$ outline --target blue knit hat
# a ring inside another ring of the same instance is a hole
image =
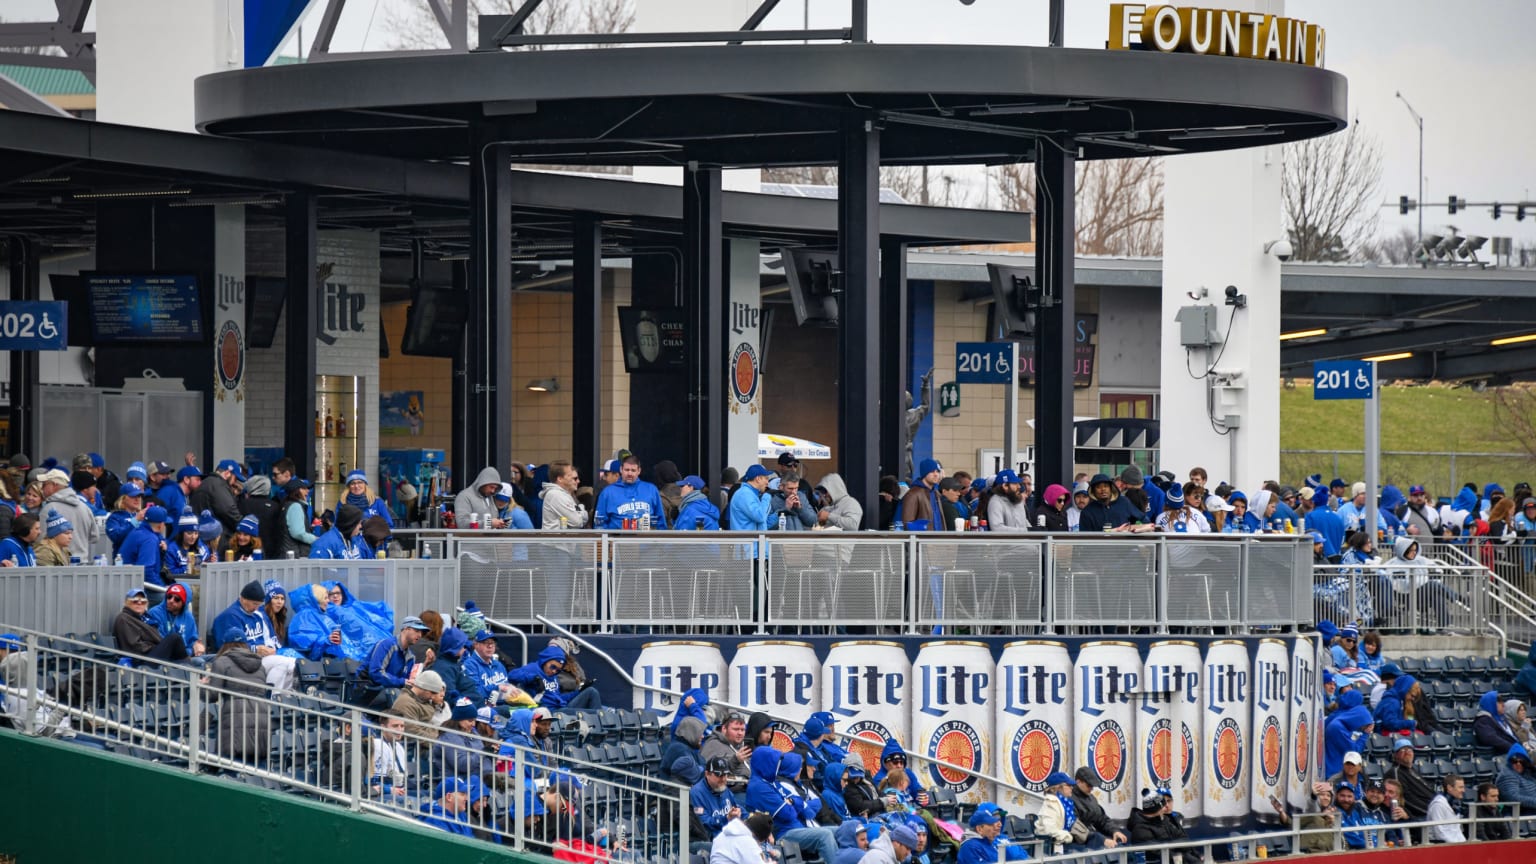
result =
[[[65,517],[60,514],[56,511],[50,509],[48,512],[48,519],[46,525],[46,538],[53,538],[63,533],[70,532],[74,530],[72,523]]]
[[[236,527],[236,533],[244,533],[253,536],[258,535],[260,526],[257,518],[253,515],[247,515],[240,520]]]

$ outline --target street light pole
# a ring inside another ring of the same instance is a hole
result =
[[[1422,117],[1398,90],[1395,94],[1397,99],[1401,100],[1417,124],[1418,130],[1418,200],[1416,208],[1418,212],[1418,239],[1421,246],[1423,242],[1424,164],[1424,125]]]

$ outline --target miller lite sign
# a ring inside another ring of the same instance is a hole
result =
[[[996,755],[996,775],[1032,791],[1044,791],[1046,778],[1053,772],[1066,770],[1063,745],[1071,743],[1073,667],[1066,647],[1063,643],[1047,640],[1026,640],[1006,644],[997,667],[996,706],[995,722],[999,745]],[[1023,808],[1026,813],[1038,810],[1040,798],[1020,794],[1006,787],[998,789],[1001,804],[1011,810]]]
[[[923,644],[914,666],[913,749],[930,759],[921,775],[923,782],[951,789],[961,803],[978,804],[994,798],[992,784],[980,782],[971,772],[986,772],[993,733],[992,687],[995,668],[991,654],[985,643],[965,641],[942,641]]]

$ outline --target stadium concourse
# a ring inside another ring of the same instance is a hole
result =
[[[908,484],[892,481],[882,525],[906,535],[947,531],[1059,534],[1311,534],[1316,634],[1281,626],[1233,627],[1213,638],[1212,626],[1064,628],[1069,636],[985,626],[927,636],[849,627],[807,641],[767,638],[730,645],[715,632],[577,634],[557,626],[546,645],[500,635],[466,592],[462,607],[405,610],[355,596],[369,562],[410,560],[416,544],[354,474],[327,513],[310,512],[307,482],[279,460],[269,480],[228,459],[205,476],[190,457],[177,469],[158,459],[123,467],[122,479],[88,452],[61,466],[15,454],[3,474],[9,534],[0,553],[14,578],[50,564],[125,575],[120,610],[96,633],[49,633],[9,616],[0,658],[7,723],[20,729],[418,821],[440,830],[577,860],[749,860],[767,845],[789,860],[986,861],[1187,841],[1183,855],[1223,858],[1524,836],[1508,809],[1536,807],[1528,700],[1536,665],[1519,672],[1504,656],[1417,659],[1410,649],[1435,620],[1472,601],[1417,545],[1449,549],[1526,535],[1530,487],[1465,489],[1439,507],[1422,487],[1382,489],[1376,536],[1361,527],[1365,488],[1311,476],[1295,488],[1267,482],[1246,494],[1193,468],[1182,485],[1170,473],[1079,476],[1037,492],[1027,474],[973,478],[926,459]],[[804,482],[793,456],[747,470],[716,495],[702,478],[656,465],[648,482],[634,454],[617,454],[594,498],[567,463],[514,468],[515,487],[489,467],[456,497],[450,519],[475,522],[474,542],[597,526],[608,534],[672,526],[695,530],[812,531],[838,524],[842,490],[836,474]],[[577,660],[584,647],[635,686],[598,686],[601,672]],[[1390,560],[1371,554],[1391,538]]]

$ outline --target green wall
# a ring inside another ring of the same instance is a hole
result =
[[[122,862],[215,861],[219,864],[273,864],[277,862],[445,862],[537,862],[547,860],[537,856],[516,855],[496,847],[377,816],[353,814],[343,808],[177,770],[74,745],[33,739],[9,730],[0,730],[0,777],[7,792],[0,808],[0,861],[10,856],[19,864],[54,864],[58,862]]]

